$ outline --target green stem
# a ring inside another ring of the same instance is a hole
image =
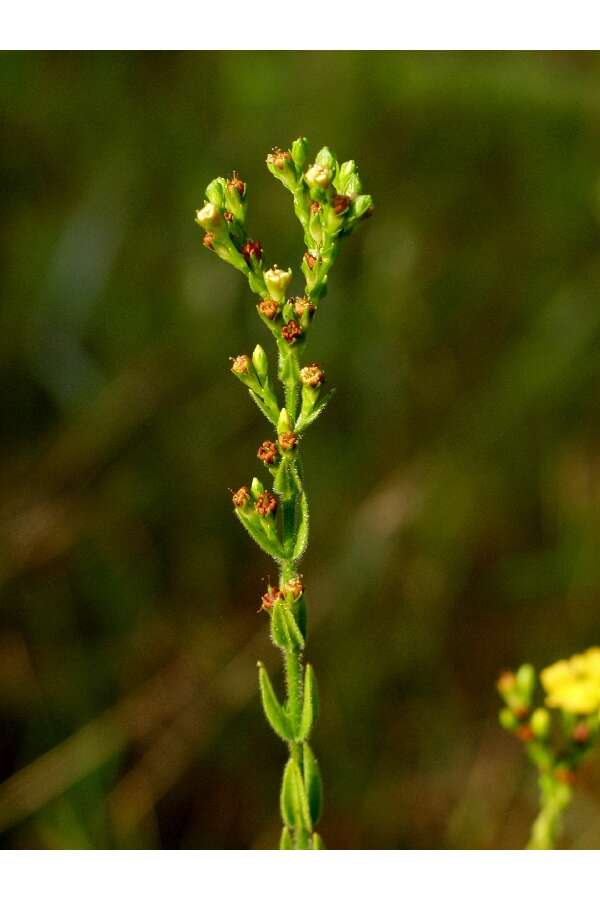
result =
[[[555,849],[556,843],[561,836],[563,824],[563,816],[572,799],[572,789],[568,784],[559,781],[551,774],[542,774],[539,779],[540,797],[540,811],[533,824],[529,841],[525,849],[540,850]]]

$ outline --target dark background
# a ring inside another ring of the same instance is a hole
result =
[[[228,491],[259,473],[255,447],[269,432],[229,369],[228,357],[268,341],[243,278],[205,251],[193,219],[208,180],[236,168],[248,183],[251,233],[263,241],[267,262],[298,266],[303,244],[288,194],[267,173],[263,159],[273,145],[287,146],[299,134],[357,160],[377,213],[343,249],[315,328],[309,356],[322,363],[338,396],[304,443],[313,537],[303,565],[313,623],[309,652],[320,680],[323,713],[313,742],[325,775],[326,809],[320,830],[331,848],[501,848],[522,846],[535,809],[535,780],[513,739],[499,729],[494,683],[499,670],[527,659],[540,666],[597,642],[600,583],[600,253],[600,56],[592,53],[7,53],[0,57],[2,215],[0,219],[0,576],[2,584],[0,643],[0,825],[4,848],[266,848],[279,837],[278,782],[286,751],[263,720],[256,693],[256,657],[275,674],[278,660],[256,608],[271,567],[233,519]],[[568,818],[565,846],[600,846],[600,772],[590,761]]]

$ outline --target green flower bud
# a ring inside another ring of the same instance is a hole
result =
[[[502,727],[509,731],[513,731],[518,725],[518,719],[510,709],[503,707],[499,713],[499,721]]]
[[[536,674],[532,665],[528,664],[522,664],[516,673],[516,677],[517,687],[525,706],[530,706],[533,694],[536,684]]]
[[[251,484],[250,491],[252,496],[256,501],[264,492],[264,487],[262,483],[258,478],[254,477]]]
[[[349,193],[348,186],[348,182],[351,176],[355,174],[357,175],[357,168],[354,160],[349,160],[341,164],[337,178],[337,188],[341,194],[345,194]]]
[[[349,175],[343,190],[340,185],[340,191],[351,196],[353,198],[362,193],[362,183],[357,171],[356,170],[351,174]]]
[[[308,152],[308,141],[304,136],[295,140],[292,145],[291,152],[293,161],[298,171],[302,172],[306,163]]]
[[[535,737],[540,740],[545,740],[548,736],[550,731],[551,721],[550,715],[547,709],[541,707],[535,709],[530,720],[530,725]]]
[[[261,382],[267,375],[268,371],[268,358],[263,348],[257,344],[252,355],[252,362],[255,370]]]
[[[285,296],[285,292],[292,279],[292,271],[290,267],[288,270],[282,270],[274,266],[264,273],[264,278],[265,284],[270,296],[277,301],[282,301]]]
[[[285,185],[288,189],[293,191],[296,187],[298,178],[295,166],[290,151],[283,151],[278,148],[274,148],[272,152],[266,158],[267,167],[272,174]]]
[[[286,409],[284,407],[280,413],[277,425],[277,430],[278,434],[283,434],[288,433],[292,431],[292,427],[290,419]]]
[[[206,196],[208,201],[220,209],[225,206],[226,186],[225,178],[219,177],[210,182],[206,189]]]
[[[357,219],[362,217],[370,211],[373,205],[371,195],[359,195],[354,200],[352,204],[352,212]]]
[[[337,161],[334,155],[327,146],[323,146],[318,153],[315,160],[315,164],[324,168],[335,170],[337,166]]]

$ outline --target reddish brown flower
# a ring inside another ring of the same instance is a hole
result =
[[[302,335],[302,330],[298,324],[294,321],[290,321],[287,325],[283,326],[282,331],[282,335],[288,344],[294,344],[298,338]]]
[[[267,318],[273,320],[279,313],[279,304],[271,298],[269,298],[258,304],[259,312]]]
[[[268,164],[273,165],[281,171],[284,169],[287,160],[292,160],[290,151],[283,151],[278,148],[273,148],[272,152],[268,155],[266,160]]]
[[[295,313],[300,319],[306,311],[309,313],[309,317],[313,315],[317,307],[305,297],[297,297],[293,299]]]
[[[274,495],[268,491],[264,491],[257,500],[255,504],[255,509],[261,516],[265,517],[272,513],[275,513],[277,506],[277,501]]]
[[[259,241],[247,240],[241,248],[241,252],[247,263],[250,263],[252,258],[255,257],[259,262],[262,258],[262,248]]]
[[[331,207],[334,213],[339,216],[343,214],[349,207],[351,200],[349,196],[336,194],[331,201]]]
[[[586,722],[580,722],[575,725],[572,735],[574,741],[578,743],[585,743],[589,740],[590,736],[590,729]]]
[[[523,724],[517,728],[515,733],[520,740],[526,743],[532,741],[534,738],[534,734],[532,729],[529,724]]]
[[[234,218],[234,214],[229,211],[225,211],[224,214],[224,218],[229,222],[233,222]]]
[[[305,385],[315,388],[320,386],[325,381],[325,374],[322,368],[316,364],[312,363],[302,368],[299,374],[301,382]]]
[[[239,178],[236,172],[234,172],[231,179],[227,180],[227,187],[229,191],[237,190],[239,194],[243,197],[245,193],[246,187],[245,183]]]
[[[279,589],[270,585],[269,586],[265,594],[263,594],[261,599],[262,601],[261,609],[271,609],[278,600],[282,599],[283,595]]]
[[[214,235],[210,232],[206,232],[203,237],[202,242],[205,247],[211,250],[214,250]]]
[[[309,251],[306,251],[303,258],[306,263],[309,270],[313,269],[318,260],[317,256],[313,253]]]
[[[278,451],[276,444],[268,440],[262,443],[259,448],[256,456],[267,465],[272,465],[277,461]]]
[[[321,206],[317,201],[313,201],[310,205],[310,210],[311,214],[316,215],[320,211],[321,207]]]
[[[567,784],[572,784],[575,780],[575,773],[569,769],[563,766],[557,767],[554,772],[554,776],[557,781]]]
[[[245,486],[241,486],[237,491],[233,493],[232,498],[233,503],[235,508],[240,508],[244,507],[250,498],[250,494],[248,488]]]
[[[279,435],[278,439],[280,447],[284,450],[293,450],[297,446],[298,440],[297,435],[293,432],[286,432]]]

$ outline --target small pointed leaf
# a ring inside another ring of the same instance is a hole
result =
[[[320,835],[316,832],[314,832],[312,838],[312,850],[326,850],[325,845]]]
[[[313,668],[310,664],[307,664],[305,673],[304,686],[303,706],[299,732],[297,738],[298,741],[306,741],[310,735],[311,730],[318,716],[319,708],[318,688]]]
[[[283,827],[280,840],[279,849],[282,850],[294,850],[292,835],[287,825]]]
[[[292,740],[292,729],[289,717],[287,713],[279,702],[269,677],[262,663],[259,663],[259,682],[261,698],[264,712],[268,722],[276,733],[282,740],[287,741]]]
[[[310,815],[312,822],[316,824],[321,815],[323,794],[321,777],[318,763],[309,745],[305,742],[303,755],[304,783],[306,794],[308,801]]]

